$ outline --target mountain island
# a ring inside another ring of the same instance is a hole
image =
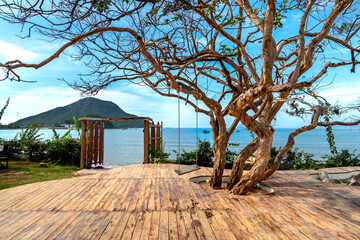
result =
[[[26,127],[32,122],[39,122],[41,126],[60,126],[66,124],[72,124],[74,123],[73,119],[74,115],[77,118],[86,116],[87,117],[109,118],[112,117],[136,117],[136,115],[131,114],[127,113],[121,109],[118,105],[110,101],[101,100],[93,97],[87,97],[68,105],[62,107],[58,107],[48,111],[32,116],[24,118],[10,124],[8,126],[16,126],[20,128]],[[105,125],[106,128],[143,128],[143,120],[134,120],[131,121],[106,122]]]

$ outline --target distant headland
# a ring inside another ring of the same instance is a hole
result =
[[[121,109],[118,105],[110,101],[101,100],[96,98],[91,97],[87,97],[68,105],[62,107],[58,107],[51,110],[21,119],[7,125],[0,126],[0,128],[14,129],[15,128],[24,128],[28,126],[31,122],[39,122],[41,127],[50,128],[50,127],[61,128],[66,128],[73,127],[74,122],[73,119],[74,115],[77,118],[86,116],[89,117],[108,118],[113,117],[136,117],[136,115],[131,114],[127,113]],[[129,121],[109,122],[105,123],[105,128],[143,128],[143,120],[135,120],[133,121]]]

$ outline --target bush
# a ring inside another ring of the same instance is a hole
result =
[[[196,164],[196,156],[197,154],[198,164],[200,166],[205,166],[207,167],[212,166],[213,162],[213,151],[210,142],[205,139],[202,142],[199,138],[198,141],[198,149],[194,151],[187,152],[183,149],[182,148],[183,153],[178,153],[178,152],[174,150],[174,151],[177,156],[177,160],[180,160],[180,164],[183,164],[187,165]]]
[[[214,156],[212,147],[210,143],[210,142],[205,139],[204,140],[198,139],[198,148],[197,152],[198,164],[199,166],[212,167],[213,165],[213,160]],[[180,160],[180,164],[188,165],[195,164],[196,164],[196,150],[194,151],[187,152],[183,149],[183,153],[179,154],[178,152],[174,150],[174,151],[178,158],[177,159],[176,163],[178,163],[179,158]],[[236,152],[228,150],[227,148],[226,155],[226,161],[225,168],[231,168],[235,159],[238,154]],[[229,146],[239,146],[239,144],[229,143]]]
[[[10,140],[3,140],[1,144],[5,145],[4,146],[4,152],[5,156],[9,159],[13,159],[15,158],[15,154],[20,153],[21,153],[21,149],[20,142],[18,140],[14,139]]]
[[[24,153],[28,155],[29,161],[49,161],[59,165],[80,166],[80,161],[81,143],[79,139],[73,139],[70,133],[70,130],[66,132],[62,137],[53,129],[53,134],[52,140],[40,141],[40,134],[38,134],[39,129],[39,124],[35,123],[31,123],[26,129],[22,130],[11,140],[5,140],[1,139],[0,143],[4,145],[5,155],[10,159],[14,159],[17,153]]]
[[[39,140],[30,139],[22,142],[23,148],[25,148],[25,152],[28,154],[29,160],[30,161],[41,161],[40,152],[42,152],[40,147],[44,147],[44,144]]]
[[[296,160],[292,169],[296,170],[307,169],[318,169],[322,167],[323,167],[323,163],[322,163],[319,161],[314,159],[313,160],[314,154],[303,152],[305,151],[302,151],[300,157],[297,159]]]
[[[165,146],[163,142],[164,141],[159,141],[156,149],[151,149],[150,152],[150,163],[162,164],[167,162],[168,158],[170,155],[170,153],[166,153],[164,150]]]
[[[53,163],[60,165],[75,166],[80,166],[81,143],[80,140],[72,138],[70,135],[69,137],[63,138],[55,139],[51,141],[46,141],[47,148],[46,146],[46,148],[48,160]]]
[[[316,160],[313,159],[313,154],[302,151],[300,152],[296,147],[295,149],[291,149],[286,153],[281,162],[279,168],[279,170],[287,170],[291,169],[295,170],[306,169],[311,169],[318,168],[322,166],[320,162]],[[269,168],[272,165],[275,159],[276,155],[280,152],[281,148],[272,147],[271,150],[271,159],[269,163]]]
[[[228,148],[227,147],[226,156],[226,161],[225,168],[230,169],[231,169],[236,157],[239,154],[237,153],[238,152],[232,151]],[[230,143],[227,145],[232,146],[238,146],[241,144]]]
[[[322,157],[325,161],[326,167],[334,167],[353,166],[359,166],[360,164],[360,155],[355,155],[355,150],[352,154],[348,149],[341,149],[341,152],[337,152],[332,155],[326,155]]]

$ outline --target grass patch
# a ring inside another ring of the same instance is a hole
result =
[[[9,188],[25,184],[46,181],[50,180],[54,180],[73,177],[72,173],[79,170],[80,168],[73,166],[61,166],[49,163],[48,162],[48,167],[40,167],[40,164],[38,162],[20,161],[9,161],[9,165],[8,169],[4,169],[0,170],[0,189]]]

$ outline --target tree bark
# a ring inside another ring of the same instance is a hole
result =
[[[253,188],[256,184],[262,180],[262,177],[268,165],[269,161],[271,157],[271,150],[273,138],[273,134],[269,135],[267,134],[259,139],[259,145],[255,160],[255,164],[249,172],[232,188],[231,192],[235,194],[245,194]]]
[[[246,160],[256,151],[258,147],[259,139],[257,138],[250,143],[239,153],[234,162],[232,167],[231,174],[228,181],[227,186],[227,190],[231,190],[240,180],[242,175]]]
[[[229,136],[227,133],[225,120],[221,112],[215,112],[210,115],[210,123],[212,127],[213,133],[213,146],[214,160],[213,171],[210,182],[210,186],[215,189],[221,188],[222,182],[223,172],[225,167],[226,161],[226,153]]]
[[[215,161],[214,159],[213,172],[211,178],[210,184],[212,188],[216,189],[221,188],[223,174],[226,162],[226,160],[227,140],[222,137],[223,138],[219,137],[218,138],[215,142],[214,140],[213,149],[214,155]]]

